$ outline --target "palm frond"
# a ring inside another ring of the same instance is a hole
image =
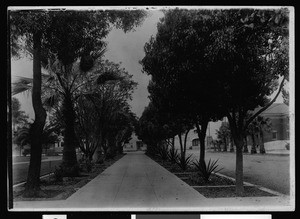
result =
[[[12,94],[13,96],[20,93],[28,91],[32,90],[30,89],[33,87],[25,84],[16,84],[18,85],[13,85],[12,88]]]

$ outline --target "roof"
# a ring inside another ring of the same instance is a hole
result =
[[[261,116],[284,116],[289,115],[289,108],[286,104],[282,103],[275,103],[273,104],[263,112],[262,111]]]

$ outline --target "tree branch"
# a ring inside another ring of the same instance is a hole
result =
[[[265,106],[263,107],[259,110],[252,116],[249,119],[246,123],[246,126],[244,127],[248,127],[251,122],[260,114],[268,108],[275,102],[281,91],[284,85],[284,83],[286,76],[284,76],[281,82],[279,89],[277,93],[273,99],[272,101]]]

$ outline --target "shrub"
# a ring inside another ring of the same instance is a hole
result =
[[[92,160],[86,159],[85,167],[87,172],[91,172],[93,165],[94,164],[90,161]]]
[[[96,163],[99,164],[103,164],[104,162],[104,156],[102,155],[97,159]]]
[[[193,162],[193,163],[198,171],[198,173],[206,182],[210,180],[209,179],[211,175],[213,172],[216,173],[223,169],[224,168],[218,169],[216,168],[218,167],[217,162],[219,160],[211,161],[211,158],[206,166],[206,163],[204,162],[199,162],[201,161]]]
[[[59,166],[59,168],[55,167],[54,176],[56,182],[62,182],[63,180],[64,172],[62,166]]]
[[[110,160],[110,159],[114,159],[116,155],[117,154],[111,151],[108,151],[105,156],[105,159]]]
[[[73,165],[75,166],[67,167],[63,167],[63,176],[66,177],[74,177],[79,176],[79,173],[80,169],[79,165]]]
[[[190,155],[186,157],[180,156],[177,157],[176,162],[179,167],[183,170],[185,171],[190,165],[192,154],[190,154]]]
[[[25,148],[22,152],[23,156],[28,156],[26,155],[30,154],[30,149]]]
[[[158,156],[163,160],[167,160],[168,158],[168,148],[164,146],[161,146],[158,151]]]
[[[173,163],[176,163],[177,158],[178,160],[179,153],[178,155],[178,150],[173,148],[171,148],[168,152],[167,157],[168,155],[168,159]]]

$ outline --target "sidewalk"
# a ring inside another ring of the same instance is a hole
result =
[[[90,182],[80,189],[66,200],[60,201],[45,201],[15,202],[15,208],[47,209],[52,208],[62,208],[65,210],[72,208],[76,210],[80,209],[87,210],[98,209],[104,210],[139,209],[149,211],[163,208],[178,207],[183,208],[198,207],[199,203],[203,202],[206,198],[182,181],[145,155],[144,152],[130,152]]]
[[[267,208],[272,210],[287,207],[289,199],[285,197],[229,198],[213,199],[207,199],[181,180],[145,155],[144,152],[130,152],[72,195],[67,200],[55,201],[36,201],[14,202],[14,210],[54,211],[151,211],[193,211],[228,210],[232,209],[241,210],[247,209],[257,210]]]

